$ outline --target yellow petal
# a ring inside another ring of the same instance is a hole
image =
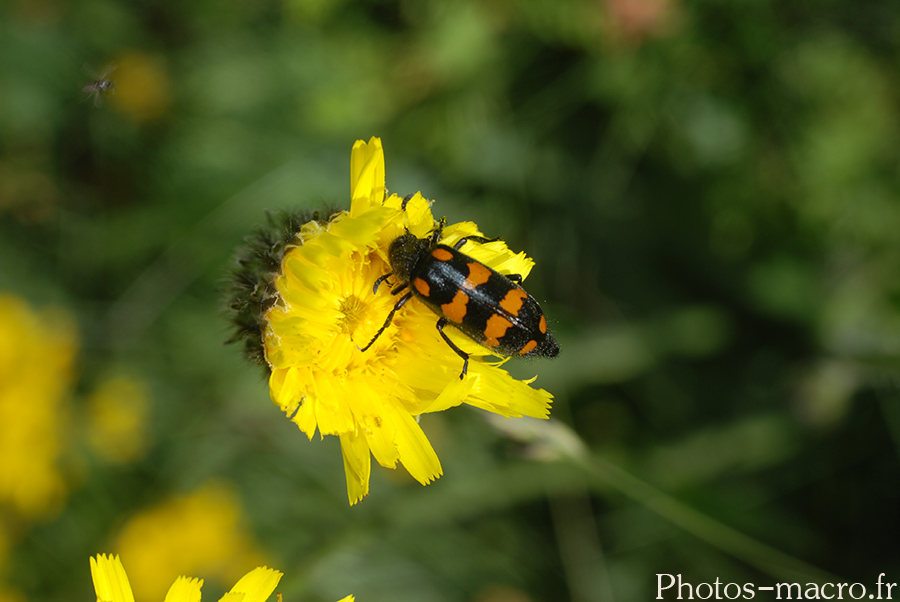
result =
[[[371,465],[369,448],[365,437],[353,432],[340,434],[341,446],[345,470],[349,500],[351,505],[355,504],[360,501],[368,494]]]
[[[463,379],[457,379],[444,389],[434,402],[422,410],[423,413],[428,413],[442,411],[461,404],[463,400],[467,399],[474,387],[478,378],[472,368],[475,365],[470,361],[470,377]]]
[[[397,429],[395,433],[395,444],[399,452],[401,462],[413,478],[425,485],[436,479],[442,475],[442,469],[438,457],[418,423],[409,413],[397,412],[395,423]]]
[[[314,389],[308,393],[306,402],[310,403],[311,397],[315,406],[315,419],[318,425],[319,431],[322,435],[330,435],[339,434],[355,430],[355,426],[353,414],[349,408],[348,383],[329,374],[316,373],[310,372],[311,384]]]
[[[165,598],[165,602],[200,602],[201,598],[201,588],[204,580],[182,576],[175,581],[168,591]]]
[[[90,558],[91,571],[98,602],[134,602],[132,590],[126,574],[118,555],[114,556],[100,554]]]
[[[370,208],[351,219],[345,219],[333,224],[329,231],[334,235],[348,241],[357,247],[371,245],[381,233],[385,225],[398,210],[378,205]],[[398,229],[394,237],[401,233]]]
[[[351,152],[351,216],[356,216],[375,204],[379,205],[384,201],[385,187],[385,164],[381,139],[373,136],[368,143],[361,141],[355,143]]]
[[[475,386],[464,402],[508,418],[525,416],[544,418],[548,418],[553,395],[542,389],[535,389],[529,386],[531,381],[519,381],[511,377],[507,372],[493,368],[488,364],[470,362],[470,371],[474,366],[474,373],[477,377]]]
[[[239,600],[242,602],[265,602],[274,591],[283,574],[279,571],[262,566],[264,567],[258,567],[247,574],[239,580],[226,596],[220,600],[231,602],[234,600],[233,596],[240,596]],[[230,599],[226,601],[226,597]]]
[[[300,368],[290,367],[281,368],[274,365],[269,379],[270,395],[274,403],[278,404],[286,414],[290,415],[297,411],[302,401],[302,392],[295,387],[291,386],[292,382],[297,376],[291,377],[291,372],[296,372]],[[313,424],[313,432],[316,430]]]
[[[405,212],[402,216],[402,225],[417,237],[423,238],[429,234],[433,229],[435,225],[434,218],[430,208],[430,203],[418,192],[407,201]],[[385,201],[384,206],[398,210],[403,206],[403,199],[397,195],[393,195]],[[400,228],[396,233],[393,232],[387,243],[404,232]]]

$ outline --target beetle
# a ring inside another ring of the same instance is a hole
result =
[[[452,342],[443,329],[450,324],[478,343],[500,356],[545,357],[550,358],[558,356],[559,346],[548,330],[546,318],[537,301],[520,286],[523,277],[517,274],[503,275],[459,250],[467,241],[487,243],[499,240],[469,235],[458,240],[452,247],[440,243],[444,222],[443,218],[428,237],[420,239],[408,231],[391,242],[388,253],[391,272],[376,279],[372,292],[376,293],[380,285],[393,275],[400,281],[390,292],[395,295],[409,289],[394,305],[384,323],[371,340],[361,351],[366,352],[391,323],[394,315],[413,297],[418,298],[439,317],[436,326],[441,337],[464,362],[460,380],[467,374],[469,355]]]

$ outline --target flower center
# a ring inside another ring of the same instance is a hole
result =
[[[352,336],[361,321],[364,312],[365,304],[360,298],[352,294],[350,294],[340,300],[339,309],[342,315],[339,321],[342,334],[346,334]]]

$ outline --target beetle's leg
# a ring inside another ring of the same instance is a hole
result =
[[[386,280],[394,273],[390,272],[389,273],[382,276],[377,279],[376,280],[374,284],[373,291],[374,294],[377,294],[378,287],[380,286],[382,282],[386,281]]]
[[[515,283],[519,284],[523,281],[523,277],[519,274],[506,274],[505,277]]]
[[[473,241],[482,244],[493,242],[501,240],[499,237],[491,239],[481,236],[473,235],[460,238],[454,245],[454,249],[458,251],[467,241]]]
[[[437,227],[431,232],[430,237],[430,244],[434,245],[438,243],[442,236],[443,229],[446,224],[446,217],[442,217],[439,221]]]
[[[377,339],[391,323],[394,315],[412,296],[412,292],[408,292],[402,297],[398,301],[391,310],[382,326],[376,333],[370,342],[365,347],[360,349],[361,352],[365,352]]]
[[[457,345],[453,343],[443,330],[444,326],[448,324],[447,318],[441,316],[436,325],[437,329],[445,342],[450,346],[452,350],[464,360],[463,367],[459,378],[463,379],[467,373],[469,359],[469,355],[460,349]]]
[[[401,210],[405,211],[408,203],[415,195],[417,193],[410,193],[404,197],[402,201],[401,208]]]

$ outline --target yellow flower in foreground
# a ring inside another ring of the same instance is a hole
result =
[[[58,463],[65,449],[65,434],[70,429],[67,392],[72,380],[72,366],[77,346],[76,337],[69,318],[60,312],[35,313],[20,299],[11,295],[0,293],[0,502],[27,517],[35,518],[48,515],[65,498],[67,487]]]
[[[207,484],[188,494],[167,500],[132,517],[124,526],[112,544],[129,561],[132,584],[139,597],[149,599],[160,598],[164,593],[171,575],[201,573],[218,581],[227,582],[237,578],[248,565],[262,564],[264,560],[242,518],[242,510],[236,495],[226,486],[219,484]]]
[[[98,602],[134,602],[133,593],[123,566],[118,556],[99,555],[90,558],[91,573]],[[255,569],[243,576],[228,593],[221,598],[219,602],[265,602],[274,591],[282,576],[282,572],[262,566]],[[165,602],[200,602],[203,580],[183,576],[177,578],[168,591],[165,597]]]
[[[356,503],[368,494],[371,455],[384,467],[395,468],[399,461],[418,482],[427,484],[442,474],[441,464],[415,418],[422,413],[441,411],[464,403],[508,417],[547,417],[552,396],[514,379],[499,367],[502,363],[482,360],[491,352],[452,328],[444,330],[457,346],[472,357],[466,378],[459,378],[463,360],[442,340],[436,328],[437,316],[415,297],[395,314],[392,325],[363,353],[399,298],[391,294],[387,283],[373,294],[375,281],[389,272],[388,246],[407,231],[422,239],[437,227],[428,202],[418,192],[405,203],[398,195],[386,195],[384,157],[380,139],[372,138],[368,144],[358,140],[351,153],[351,210],[300,224],[294,215],[281,225],[284,241],[258,235],[239,264],[232,307],[251,353],[262,337],[265,361],[271,372],[269,382],[271,398],[311,440],[315,433],[340,436],[350,503]],[[501,273],[527,276],[534,263],[522,253],[513,254],[501,240],[485,244],[467,243],[462,251]],[[463,237],[481,235],[474,223],[464,222],[444,227],[442,243],[451,245]],[[250,275],[253,267],[273,269],[261,282]],[[248,311],[262,307],[264,311],[254,322]],[[280,252],[253,247],[276,246]]]

